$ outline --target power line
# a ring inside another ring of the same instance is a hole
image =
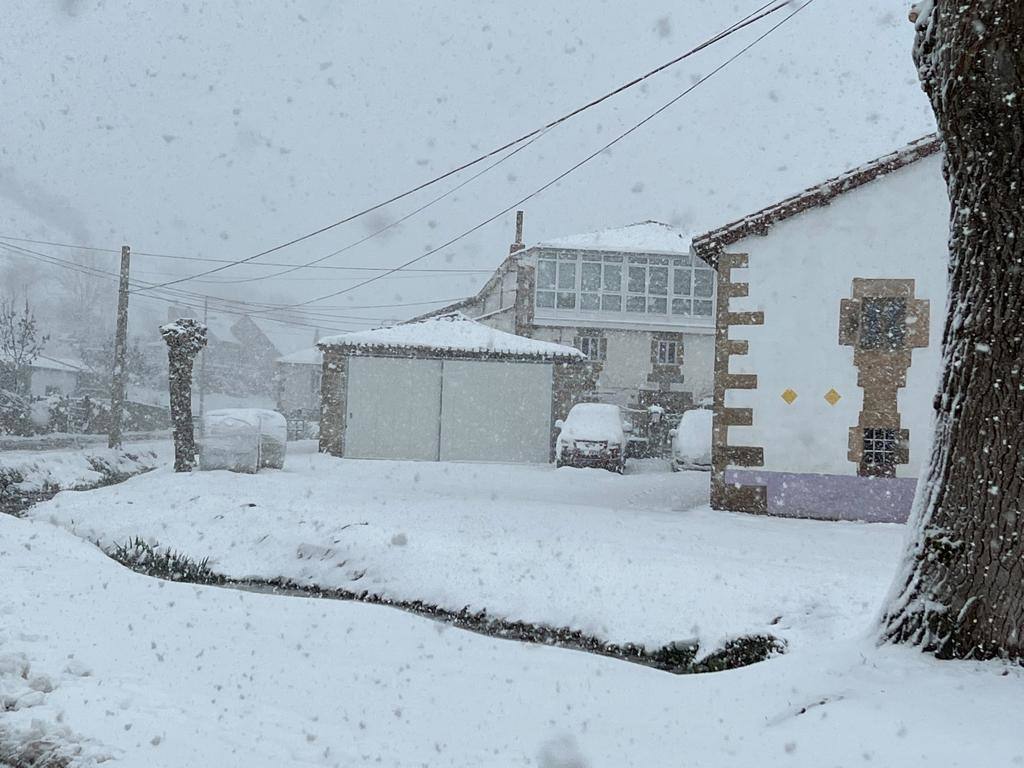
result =
[[[792,12],[679,94],[643,119],[607,143],[532,192],[441,245],[381,274],[367,279],[353,286],[288,306],[292,309],[300,308],[317,302],[349,293],[386,277],[426,258],[450,246],[496,220],[546,190],[630,135],[683,98],[748,51],[815,0],[807,0]]]
[[[272,274],[234,280],[223,281],[231,283],[244,283],[276,278],[302,269],[315,266],[328,259],[348,251],[404,222],[451,195],[494,168],[530,146],[544,134],[538,134],[495,162],[487,166],[440,195],[435,197],[401,217],[377,230],[327,255],[305,263]]]
[[[0,242],[0,247],[9,251],[17,256],[41,261],[44,263],[95,277],[110,279],[117,279],[116,274],[99,269],[76,264],[50,255]],[[313,315],[305,318],[313,322],[303,322],[271,317],[260,317],[261,320],[297,327],[334,331],[342,333],[357,329],[350,327],[331,327],[317,321],[317,316]],[[202,304],[197,303],[188,296],[150,294],[137,297],[144,300],[157,301],[184,308],[197,310],[202,309]],[[215,308],[216,313],[252,317],[254,313],[230,305],[247,306],[245,302],[209,297],[228,305]],[[381,321],[368,318],[357,320],[367,325],[379,325]],[[330,321],[338,318],[331,316],[326,319]]]
[[[141,295],[140,298],[158,300],[176,306],[199,310],[203,306],[199,301],[205,299],[221,303],[220,307],[214,305],[214,312],[248,316],[259,315],[261,319],[304,327],[317,328],[342,332],[341,328],[325,327],[324,323],[336,323],[340,321],[372,326],[380,325],[384,319],[357,315],[339,314],[335,312],[302,311],[300,319],[307,322],[300,322],[263,316],[267,312],[277,310],[276,305],[259,305],[243,301],[183,292],[177,292],[181,295]],[[19,256],[30,258],[53,266],[57,266],[94,277],[113,279],[120,277],[115,273],[80,264],[19,246],[14,246],[0,241],[0,246]],[[389,309],[405,307],[420,307],[455,302],[456,297],[436,300],[362,305],[346,305],[335,308],[345,311],[364,309]],[[133,279],[132,283],[137,285],[146,282]]]
[[[654,69],[573,110],[494,149],[414,187],[339,220],[248,257],[189,276],[155,285],[153,289],[162,288],[210,275],[232,267],[251,262],[261,257],[314,237],[400,200],[506,151],[526,141],[530,140],[615,96],[750,25],[785,7],[791,0],[782,0],[772,7],[768,8],[776,0],[771,0],[755,11],[691,49]]]
[[[85,274],[107,278],[117,278],[118,274],[96,267],[80,264],[19,246],[11,245],[0,241],[0,245],[19,255],[42,260],[46,263],[67,268]],[[262,302],[258,303],[201,294],[174,289],[167,300],[180,303],[185,300],[211,300],[225,304],[248,307],[264,311],[289,310],[288,305],[279,305]],[[330,308],[324,307],[323,310],[334,309],[345,311],[368,309],[415,307],[449,303],[458,300],[456,297],[435,300],[362,305],[340,305]],[[322,319],[331,320],[342,319],[371,322],[376,322],[376,318],[353,315],[343,315],[322,311],[304,311],[304,315],[311,319]],[[146,286],[151,284],[136,278],[130,281],[137,286]]]
[[[115,254],[120,254],[119,249],[97,247],[88,245],[32,239],[0,234],[0,240],[81,250]],[[154,253],[133,250],[133,255],[155,258],[214,263],[233,264],[236,260]],[[366,271],[377,272],[386,271],[386,267],[335,265],[303,265],[303,268],[323,270],[352,271]],[[490,269],[445,267],[404,270],[408,272],[435,273],[491,273]],[[297,265],[281,262],[257,262],[248,265],[254,267],[293,267]]]

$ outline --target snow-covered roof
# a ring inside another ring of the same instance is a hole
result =
[[[32,368],[58,371],[73,372],[78,373],[86,370],[85,365],[79,361],[39,355],[31,364]]]
[[[563,248],[585,250],[639,252],[663,252],[686,253],[690,249],[691,235],[664,223],[649,220],[621,227],[566,236],[538,243],[538,247],[547,248]]]
[[[419,350],[433,352],[479,353],[505,355],[584,359],[583,353],[574,348],[519,336],[498,330],[474,321],[459,312],[447,314],[385,328],[343,334],[322,339],[319,343],[319,347],[377,348]]]
[[[316,329],[305,325],[296,325],[284,321],[262,317],[250,317],[252,321],[282,355],[290,356],[293,352],[298,354],[300,350],[307,350],[316,340]],[[315,362],[320,363],[319,359]]]
[[[317,347],[311,347],[277,358],[276,362],[286,364],[295,364],[318,365],[322,364],[322,353]]]

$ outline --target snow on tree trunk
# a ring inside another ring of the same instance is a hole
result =
[[[927,0],[911,11],[917,30],[914,54],[922,84],[932,103],[945,144],[945,172],[951,200],[950,300],[943,338],[943,372],[936,407],[936,440],[912,518],[912,544],[882,620],[886,640],[918,645],[941,658],[1024,658],[1024,377],[1024,149],[1024,4],[1019,0]]]
[[[204,324],[189,318],[182,318],[160,328],[161,334],[168,346],[170,399],[175,455],[175,472],[188,472],[194,467],[196,452],[192,414],[191,395],[193,360],[207,342],[207,330]]]

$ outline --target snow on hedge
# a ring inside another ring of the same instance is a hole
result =
[[[456,311],[418,321],[372,330],[349,333],[324,338],[318,343],[322,347],[338,346],[362,348],[394,348],[417,349],[438,352],[481,353],[559,358],[585,359],[584,354],[575,348],[519,336],[491,328],[475,321]]]
[[[127,446],[120,450],[95,447],[60,450],[28,451],[12,451],[0,453],[0,492],[18,491],[28,493],[53,488],[68,490],[91,487],[115,474],[132,475],[155,467],[166,460],[170,445],[164,442],[146,442]]]

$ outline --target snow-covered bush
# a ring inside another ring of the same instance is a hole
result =
[[[136,538],[118,546],[108,553],[111,558],[134,571],[166,580],[205,584],[221,584],[226,580],[211,569],[206,558],[197,563],[187,556],[169,549],[161,551],[140,538]]]

